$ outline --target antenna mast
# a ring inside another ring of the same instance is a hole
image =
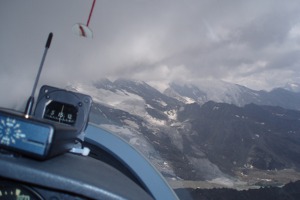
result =
[[[40,76],[43,66],[47,53],[48,50],[50,46],[52,39],[53,35],[52,31],[50,34],[49,32],[48,38],[46,43],[44,52],[39,68],[37,76],[35,80],[35,81],[31,95],[28,100],[26,106],[24,114],[25,114],[25,118],[29,118],[29,117],[31,114],[34,102],[34,96],[36,89]]]

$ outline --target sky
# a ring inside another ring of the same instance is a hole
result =
[[[269,90],[293,82],[300,83],[300,50],[300,5],[298,0],[253,0],[249,1],[243,0],[97,0],[89,26],[95,36],[91,39],[77,36],[72,31],[73,25],[77,23],[86,24],[93,0],[0,0],[0,90],[1,94],[0,107],[18,108],[24,104],[30,94],[43,54],[48,34],[52,31],[54,36],[45,61],[38,88],[45,84],[62,87],[75,82],[88,82],[106,78],[113,80],[119,78],[126,78],[142,80],[163,90],[170,81],[185,81],[194,82],[207,79],[212,80],[216,79],[238,84],[257,90]]]

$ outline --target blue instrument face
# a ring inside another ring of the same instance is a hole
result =
[[[68,124],[73,126],[75,124],[77,117],[78,112],[78,108],[73,105],[68,104],[55,101],[52,101],[46,106],[43,118],[46,119],[47,119],[60,123]]]
[[[31,152],[43,155],[47,149],[45,148],[50,141],[53,135],[54,131],[52,126],[48,126],[44,124],[14,116],[7,115],[0,111],[0,145],[9,147],[13,149],[26,151],[27,152]]]

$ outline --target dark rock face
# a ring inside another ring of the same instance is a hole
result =
[[[252,166],[258,169],[267,170],[273,170],[300,166],[300,123],[298,122],[300,118],[300,112],[283,109],[278,107],[260,106],[253,104],[249,104],[242,108],[232,105],[212,102],[208,102],[202,106],[195,104],[186,105],[185,109],[179,113],[178,118],[182,121],[189,121],[191,125],[191,130],[194,134],[188,139],[203,150],[209,159],[223,170],[229,172],[234,168],[246,166]]]

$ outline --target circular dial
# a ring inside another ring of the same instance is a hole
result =
[[[21,140],[26,138],[26,134],[22,133],[22,131],[20,127],[21,126],[19,122],[15,119],[7,117],[8,118],[1,118],[0,121],[0,143],[3,144],[7,145],[16,144],[16,141]]]
[[[0,182],[0,200],[24,200],[42,200],[42,198],[37,193],[30,189],[26,187],[20,185],[7,182]]]
[[[58,122],[58,123],[62,123],[72,125],[74,125],[76,121],[77,117],[78,110],[75,106],[68,104],[55,101],[52,101],[46,106],[43,118]]]

